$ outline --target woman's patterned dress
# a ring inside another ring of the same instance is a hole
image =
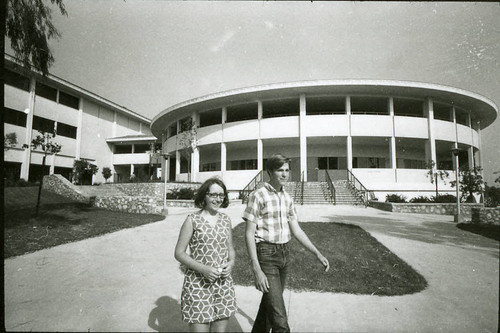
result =
[[[185,276],[181,298],[181,309],[183,320],[189,323],[208,323],[216,320],[230,317],[236,310],[235,295],[233,285],[233,280],[231,276],[221,277],[212,282],[207,279],[200,273],[186,267]],[[193,259],[206,265],[214,267],[219,267],[229,260],[228,244],[227,243],[231,226],[230,219],[226,214],[218,213],[216,225],[214,227],[198,213],[194,213],[189,216],[191,216],[193,227],[193,234],[189,244],[190,254]]]

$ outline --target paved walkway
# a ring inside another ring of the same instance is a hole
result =
[[[180,227],[190,208],[171,208],[168,217],[162,221],[5,260],[5,321],[7,330],[24,331],[186,331],[188,326],[180,320],[179,299],[183,277],[172,254]],[[497,332],[499,303],[499,243],[484,237],[462,231],[454,226],[451,216],[444,216],[390,213],[369,208],[317,206],[301,206],[298,210],[301,221],[331,221],[357,224],[367,230],[382,243],[427,278],[430,287],[417,294],[391,297],[325,293],[285,291],[292,331],[353,332]],[[239,310],[230,322],[230,331],[249,331],[257,312],[260,294],[254,287],[235,286]],[[239,223],[243,205],[233,203],[226,211],[232,217],[234,226]]]

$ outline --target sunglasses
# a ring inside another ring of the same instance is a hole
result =
[[[215,199],[216,198],[223,199],[225,198],[225,194],[223,193],[207,193],[206,195],[211,198]]]

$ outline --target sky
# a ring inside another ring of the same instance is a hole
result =
[[[91,1],[66,0],[67,17],[54,10],[53,21],[62,36],[50,44],[56,60],[50,69],[51,73],[126,107],[151,119],[166,108],[189,99],[226,90],[279,82],[330,79],[378,79],[415,81],[453,86],[480,94],[500,105],[500,3],[481,2],[314,2],[246,1]],[[486,180],[491,186],[498,175],[492,173],[500,170],[500,119],[482,131],[483,149],[482,157]]]

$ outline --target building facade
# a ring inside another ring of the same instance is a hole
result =
[[[20,67],[13,57],[7,55],[5,59],[4,78],[4,134],[16,133],[17,144],[4,150],[4,168],[6,178],[14,181],[20,179],[35,181],[40,179],[43,174],[59,173],[71,180],[74,160],[85,160],[100,167],[98,173],[86,181],[87,184],[105,181],[101,172],[104,167],[109,167],[112,171],[113,175],[110,181],[127,181],[132,176],[141,179],[146,179],[157,176],[156,170],[159,166],[158,156],[154,154],[156,139],[150,131],[150,119],[145,117],[62,79],[52,75],[43,76]],[[57,133],[53,141],[61,145],[62,149],[58,154],[47,157],[45,170],[42,170],[42,150],[25,148],[41,131]]]
[[[265,159],[275,153],[282,153],[291,158],[291,181],[323,181],[326,171],[333,180],[343,180],[349,171],[368,189],[382,200],[386,194],[397,192],[412,196],[432,194],[436,185],[430,182],[429,170],[448,170],[449,177],[438,181],[440,191],[454,193],[448,182],[455,179],[453,149],[460,148],[459,163],[461,167],[481,166],[481,131],[497,118],[498,108],[492,101],[475,93],[451,87],[427,83],[400,81],[362,80],[326,80],[283,83],[232,90],[190,100],[166,109],[152,120],[152,133],[162,140],[164,153],[168,154],[167,173],[169,181],[202,181],[213,176],[221,176],[231,190],[242,190],[263,168]],[[428,167],[433,161],[435,167]]]

